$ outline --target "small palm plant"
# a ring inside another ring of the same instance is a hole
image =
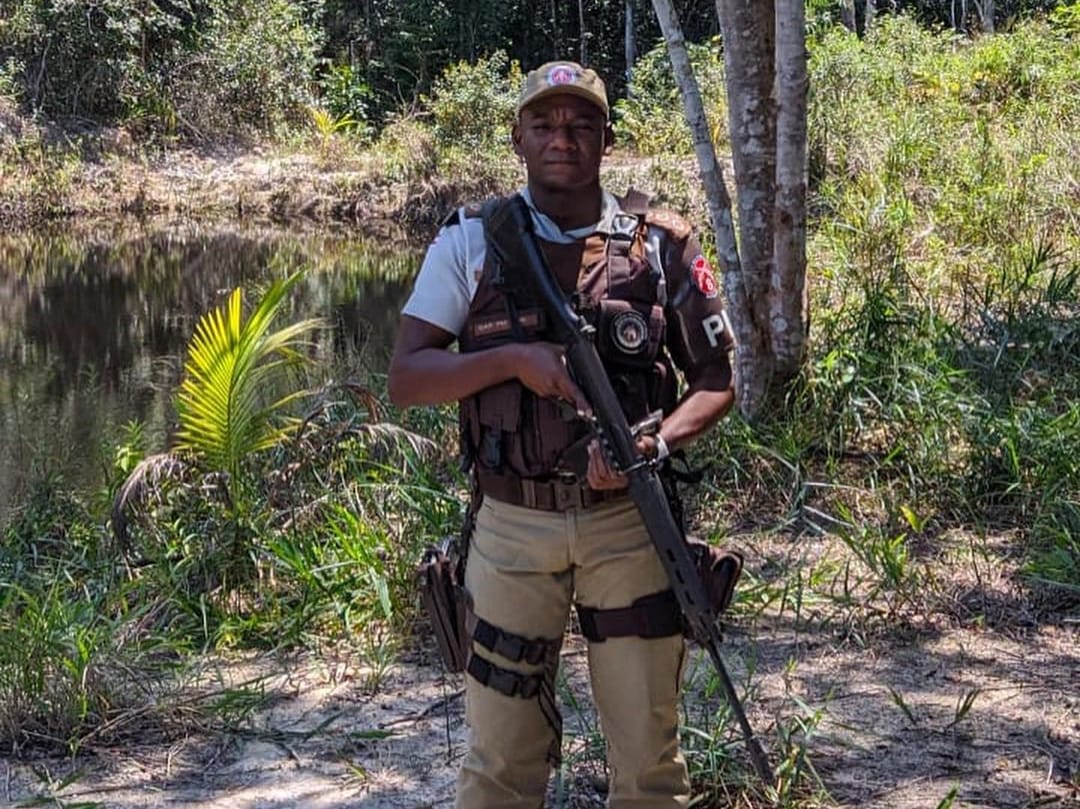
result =
[[[307,362],[299,350],[306,335],[323,324],[317,319],[307,319],[272,332],[271,327],[285,296],[302,275],[297,273],[273,283],[245,321],[242,315],[241,289],[234,289],[224,306],[206,313],[197,324],[185,365],[185,376],[176,399],[180,427],[176,435],[176,449],[193,451],[213,471],[225,472],[232,480],[239,477],[242,461],[253,453],[277,445],[297,424],[283,415],[287,406],[305,393],[296,390],[274,400],[271,394],[283,388],[282,374]]]
[[[249,578],[253,559],[251,543],[256,531],[251,524],[252,488],[244,465],[254,454],[280,444],[300,423],[286,413],[290,404],[307,393],[303,390],[287,392],[289,374],[308,361],[302,351],[306,336],[323,325],[320,319],[307,319],[273,331],[273,323],[286,296],[303,275],[299,272],[272,284],[245,319],[240,288],[234,289],[224,305],[205,314],[198,322],[188,350],[183,379],[176,398],[179,426],[171,453],[146,457],[121,486],[113,510],[113,527],[119,541],[126,544],[126,508],[144,500],[148,492],[166,479],[181,479],[189,468],[184,456],[195,461],[196,472],[204,473],[202,491],[211,492],[204,484],[214,480],[225,503],[227,553],[215,575],[219,583],[237,584]],[[216,537],[201,537],[205,551],[214,546]]]
[[[324,109],[316,107],[308,107],[308,116],[319,138],[322,155],[325,157],[328,153],[336,135],[341,132],[354,128],[359,124],[356,120],[347,114],[337,118],[330,112]]]

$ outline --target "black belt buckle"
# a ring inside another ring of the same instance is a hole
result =
[[[582,485],[576,482],[572,483],[566,483],[559,479],[551,482],[553,489],[555,508],[560,511],[565,511],[571,508],[582,508],[586,506]]]

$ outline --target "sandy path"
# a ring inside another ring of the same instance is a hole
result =
[[[1002,630],[952,629],[862,646],[819,634],[806,634],[779,622],[758,628],[754,641],[736,633],[726,644],[725,656],[737,682],[753,667],[757,694],[750,704],[751,719],[759,733],[775,744],[774,726],[806,712],[794,700],[823,713],[810,744],[811,759],[835,805],[870,809],[934,807],[957,785],[956,807],[1080,807],[1080,638],[1076,625],[1046,625]],[[372,672],[310,656],[291,661],[288,674],[272,673],[283,664],[266,659],[241,666],[244,677],[262,669],[267,700],[238,733],[191,737],[164,745],[147,744],[102,751],[77,763],[85,772],[58,795],[65,801],[95,801],[102,807],[269,809],[279,807],[414,809],[452,805],[454,769],[465,749],[460,676],[445,676],[424,652],[392,665],[372,694]],[[44,791],[25,763],[0,763],[1,797],[10,803]],[[569,793],[562,806],[599,806],[603,777],[595,763],[578,768],[595,776],[552,787]],[[707,665],[697,653],[687,670],[691,685],[686,712],[695,724],[709,711],[695,687],[707,677]],[[584,699],[584,659],[579,643],[571,641],[564,658],[568,687]],[[566,710],[568,751],[582,740],[580,717]],[[57,779],[71,764],[41,761]],[[970,694],[970,708],[960,711]]]

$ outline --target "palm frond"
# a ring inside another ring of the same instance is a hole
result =
[[[127,547],[129,510],[138,507],[164,480],[181,478],[187,467],[183,460],[171,453],[162,453],[148,456],[139,462],[124,481],[117,493],[112,506],[111,515],[111,524],[114,536],[120,548]]]
[[[196,327],[185,364],[185,377],[176,398],[180,425],[176,438],[176,447],[193,451],[211,468],[235,475],[242,460],[252,453],[277,444],[292,427],[281,417],[283,409],[302,392],[294,392],[273,400],[271,395],[281,389],[285,371],[307,360],[298,349],[311,331],[324,325],[320,319],[306,319],[274,331],[270,330],[287,293],[303,275],[299,272],[272,284],[245,320],[243,316],[241,289],[235,288],[224,305],[203,315]]]

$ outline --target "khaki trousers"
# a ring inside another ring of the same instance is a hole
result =
[[[465,577],[478,616],[511,633],[561,641],[572,602],[601,609],[626,607],[639,597],[667,589],[668,580],[635,507],[628,497],[609,501],[586,510],[543,512],[486,498],[477,516]],[[687,806],[690,792],[688,774],[678,741],[678,698],[685,648],[682,636],[653,639],[620,636],[587,646],[591,686],[607,748],[610,809],[664,809]],[[550,769],[546,757],[554,736],[537,698],[509,697],[466,676],[466,718],[469,725],[468,752],[458,777],[456,809],[538,809],[542,806]],[[544,667],[514,662],[474,645],[473,652],[504,668],[532,675]]]

